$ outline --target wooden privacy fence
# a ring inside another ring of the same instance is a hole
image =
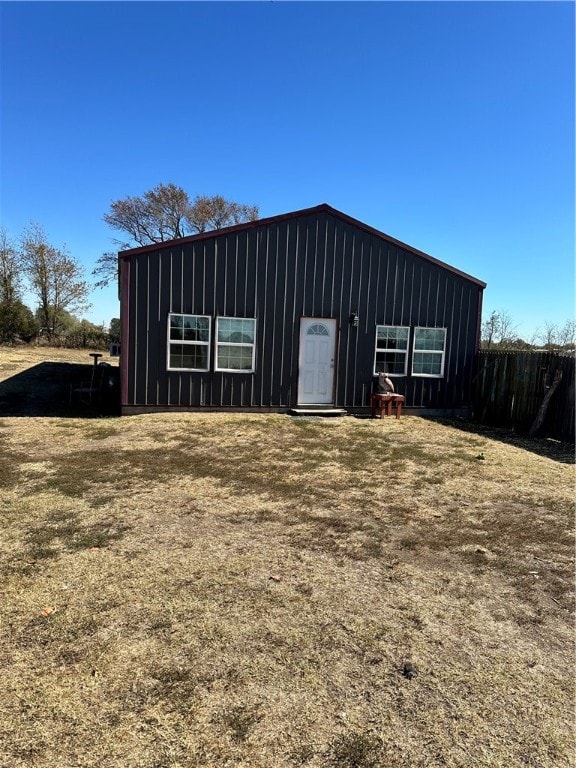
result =
[[[476,422],[511,428],[520,433],[536,435],[573,443],[575,439],[575,354],[553,352],[513,351],[482,351],[478,353],[473,393],[473,417]]]

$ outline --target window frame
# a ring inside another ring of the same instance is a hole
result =
[[[410,326],[399,326],[387,324],[376,324],[375,333],[375,346],[373,368],[373,375],[376,376],[380,371],[376,370],[378,352],[386,352],[398,354],[404,354],[404,369],[403,373],[392,373],[389,371],[381,371],[387,373],[391,377],[403,377],[407,376],[410,341]],[[405,330],[407,331],[406,348],[402,350],[380,347],[378,345],[378,328],[391,328]]]
[[[411,375],[414,377],[431,378],[439,379],[444,378],[447,341],[447,327],[414,326],[412,353]],[[422,330],[427,331],[431,330],[438,331],[443,331],[443,346],[442,350],[430,349],[416,349],[416,340],[417,332]],[[441,356],[440,373],[418,373],[414,372],[415,354],[429,354]]]
[[[256,354],[256,344],[257,318],[228,316],[215,316],[215,329],[214,338],[215,342],[214,355],[214,372],[219,372],[241,374],[250,374],[255,372]],[[218,325],[221,320],[251,321],[253,324],[253,340],[251,343],[239,342],[219,341],[218,334]],[[229,346],[245,348],[252,347],[251,364],[251,369],[230,368],[220,367],[218,354],[220,346]]]
[[[195,372],[200,372],[205,373],[210,371],[211,361],[212,337],[212,317],[208,315],[204,315],[176,312],[169,312],[167,323],[167,358],[166,362],[168,371]],[[199,318],[208,320],[208,341],[191,340],[193,341],[171,339],[170,333],[172,328],[171,321],[171,317],[180,317]],[[172,367],[170,363],[171,351],[171,346],[176,344],[190,346],[202,346],[207,348],[207,363],[206,368]]]

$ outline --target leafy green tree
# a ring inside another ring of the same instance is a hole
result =
[[[184,189],[173,183],[159,185],[139,196],[130,196],[112,202],[109,211],[102,218],[113,229],[123,233],[129,240],[113,240],[118,249],[149,245],[235,224],[259,219],[259,207],[230,201],[221,196],[198,196],[192,200]],[[117,252],[107,251],[98,259],[93,273],[98,279],[96,285],[104,287],[117,278]]]
[[[107,348],[110,338],[108,332],[101,326],[99,326],[85,319],[78,321],[76,319],[72,328],[66,332],[64,341],[66,346],[72,348],[79,348],[102,349]]]
[[[120,318],[112,318],[110,322],[109,330],[110,340],[114,342],[119,342],[120,340],[121,329]]]
[[[0,343],[14,343],[20,341],[29,341],[37,335],[38,326],[30,309],[21,302],[22,284],[22,267],[20,255],[17,246],[9,237],[5,229],[0,229]]]
[[[17,247],[4,229],[0,229],[0,303],[8,303],[21,298],[22,276],[21,263]]]
[[[4,301],[0,302],[0,343],[5,344],[12,344],[19,341],[28,342],[32,341],[38,334],[39,326],[31,310],[18,299],[13,299],[10,301]]]
[[[89,306],[87,299],[89,288],[84,278],[82,266],[67,251],[56,248],[49,244],[42,228],[37,224],[32,224],[24,234],[21,247],[21,260],[32,291],[38,301],[38,316],[42,331],[51,339],[66,328],[66,313],[81,312]]]

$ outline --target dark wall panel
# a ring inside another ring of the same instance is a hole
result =
[[[300,317],[335,317],[338,322],[335,405],[350,407],[367,406],[372,385],[376,324],[448,328],[444,378],[440,379],[414,377],[410,375],[396,380],[398,390],[406,395],[407,405],[435,408],[461,407],[469,404],[473,357],[476,351],[478,312],[482,289],[476,283],[393,243],[325,212],[320,212],[148,251],[131,254],[127,395],[127,405],[180,406],[290,407],[297,404]],[[255,374],[214,373],[214,342],[211,351],[211,371],[206,373],[167,372],[167,324],[169,312],[257,318]],[[350,314],[359,314],[358,327],[350,325]]]

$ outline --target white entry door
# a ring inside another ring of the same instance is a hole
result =
[[[298,404],[329,404],[333,402],[334,366],[335,360],[336,320],[328,318],[302,318],[300,333],[298,394]]]

